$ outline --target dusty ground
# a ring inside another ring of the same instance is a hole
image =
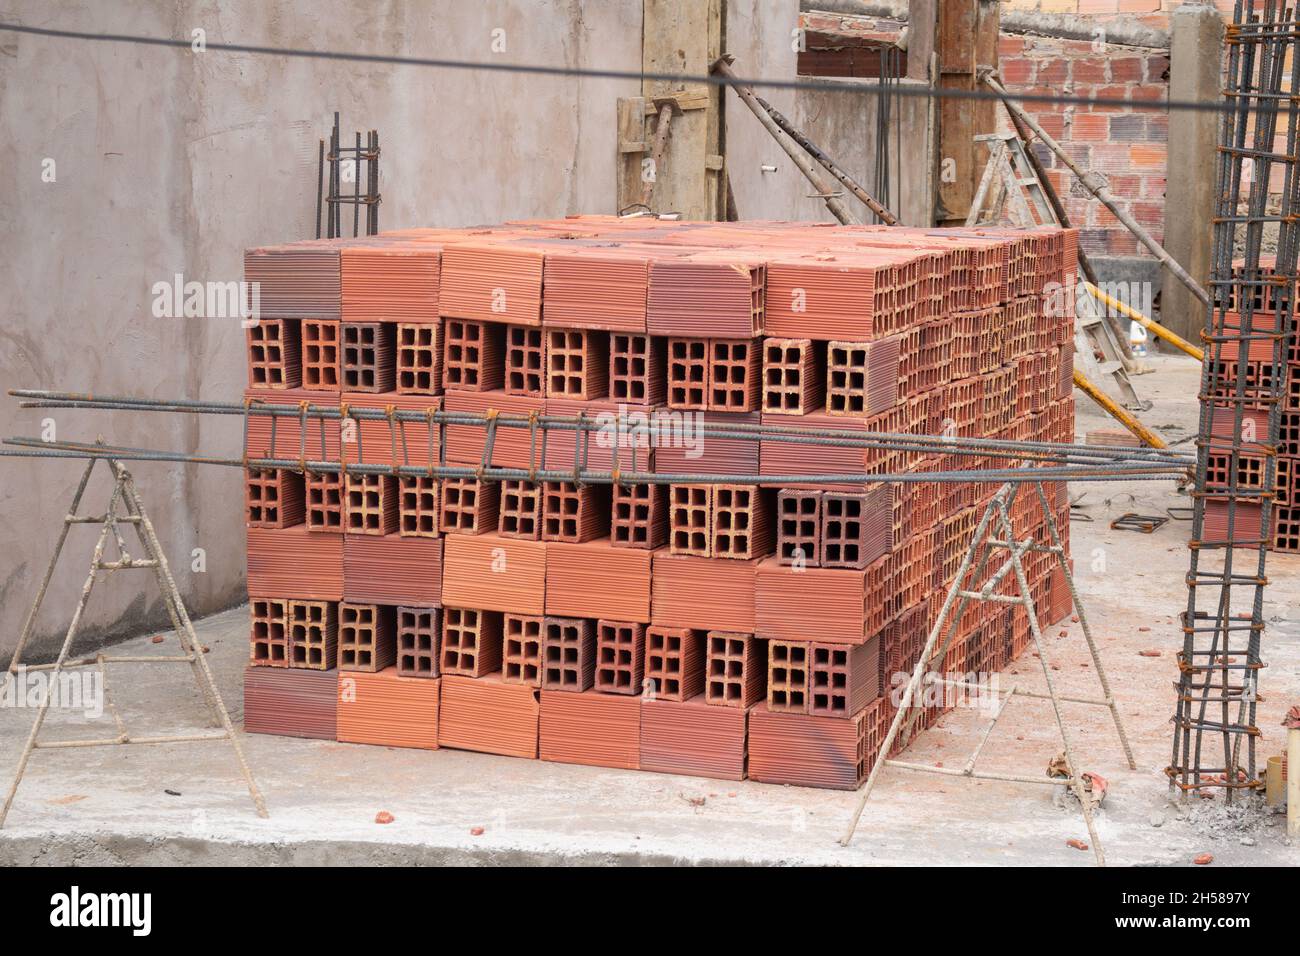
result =
[[[0,841],[0,863],[503,863],[514,862],[1092,865],[1093,855],[1066,847],[1066,840],[1088,836],[1076,810],[1056,806],[1050,789],[886,772],[850,849],[835,843],[857,799],[855,794],[566,766],[450,751],[419,752],[249,735],[242,738],[272,813],[268,821],[255,817],[227,745],[211,743],[36,754]],[[1233,814],[1218,801],[1199,800],[1185,809],[1171,803],[1162,769],[1169,762],[1175,652],[1181,639],[1173,621],[1186,600],[1187,524],[1173,521],[1150,536],[1108,530],[1109,519],[1123,512],[1161,513],[1181,500],[1170,481],[1117,483],[1074,488],[1094,520],[1071,527],[1078,577],[1135,750],[1139,770],[1128,771],[1105,710],[1067,706],[1081,763],[1111,781],[1099,828],[1111,865],[1186,865],[1200,853],[1213,853],[1216,865],[1300,864],[1300,847],[1286,846],[1279,816]],[[1280,715],[1300,697],[1300,557],[1271,557],[1266,650],[1261,755],[1280,751]],[[184,667],[144,680],[138,667],[120,666],[110,687],[131,728],[164,732],[199,726],[203,711]],[[1038,774],[1058,748],[1046,703],[1017,701],[986,751],[986,767]],[[1156,359],[1156,373],[1137,378],[1139,392],[1156,403],[1143,419],[1177,442],[1195,429],[1196,366],[1178,359]],[[246,608],[206,618],[198,627],[235,718],[241,711],[240,673],[246,653]],[[971,748],[982,719],[975,711],[958,711],[919,741],[912,759],[958,765]],[[1061,692],[1091,693],[1096,687],[1077,625],[1049,631],[1049,652]],[[33,713],[20,707],[0,709],[0,770],[8,781]],[[47,723],[47,737],[90,733],[81,717],[60,711]],[[1003,680],[1042,680],[1031,657],[1012,667]],[[1080,398],[1079,430],[1110,426]],[[145,636],[121,646],[114,653],[156,650]],[[372,822],[380,809],[396,817],[388,827]]]

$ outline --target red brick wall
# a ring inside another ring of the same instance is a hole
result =
[[[1025,103],[1026,108],[1052,137],[1066,147],[1072,159],[1084,168],[1104,173],[1124,208],[1157,238],[1163,234],[1168,118],[1165,112],[1135,111],[1127,107],[1037,103]],[[1157,102],[1168,99],[1168,55],[1162,51],[1108,44],[1096,49],[1093,42],[1003,34],[999,45],[1000,71],[1007,87],[1017,92],[1110,98]],[[1033,145],[1075,226],[1080,229],[1080,241],[1086,252],[1096,255],[1147,255],[1109,210],[1088,196],[1061,161],[1041,144]]]
[[[1159,240],[1163,235],[1168,114],[1117,107],[1026,103],[1025,107],[1051,136],[1064,145],[1081,167],[1105,173],[1122,205]],[[1000,71],[1006,86],[1016,92],[1157,102],[1168,100],[1168,51],[1093,42],[1002,33],[999,46]],[[1149,255],[1108,209],[1089,197],[1059,160],[1040,143],[1034,147],[1079,234],[1084,251],[1095,256]],[[877,40],[898,36],[902,23],[830,14],[802,14],[799,24],[807,33],[810,56],[800,57],[800,73],[814,75],[851,75],[818,66],[830,63],[836,34],[845,38],[845,48],[856,47],[862,38]],[[1056,11],[1061,4],[1048,2],[1040,9]]]

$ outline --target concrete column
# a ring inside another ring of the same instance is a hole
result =
[[[1208,282],[1211,260],[1215,176],[1220,117],[1210,112],[1179,110],[1170,112],[1169,122],[1164,244],[1172,257],[1203,285]],[[1206,3],[1184,3],[1172,13],[1169,98],[1182,101],[1220,100],[1224,29],[1223,18],[1214,5]],[[1205,309],[1168,270],[1163,270],[1161,322],[1186,339],[1195,341],[1205,322]]]

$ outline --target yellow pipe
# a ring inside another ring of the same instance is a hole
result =
[[[1149,429],[1123,408],[1117,404],[1101,391],[1076,368],[1073,373],[1074,384],[1082,390],[1107,412],[1147,445],[1154,448],[1167,448],[1167,443]]]
[[[1203,351],[1185,340],[1165,327],[1105,293],[1085,280],[1083,284],[1087,291],[1101,302],[1136,322],[1157,336],[1173,345],[1198,361],[1203,361]]]

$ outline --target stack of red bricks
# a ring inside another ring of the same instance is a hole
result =
[[[1231,449],[1235,438],[1243,450],[1237,459],[1235,487],[1247,496],[1236,498],[1231,531],[1232,541],[1251,548],[1263,537],[1276,551],[1300,553],[1300,342],[1293,330],[1284,339],[1281,350],[1282,364],[1274,364],[1274,340],[1269,333],[1286,332],[1277,311],[1273,285],[1263,285],[1254,290],[1252,339],[1244,343],[1224,342],[1211,384],[1211,436],[1207,459],[1205,524],[1202,537],[1209,543],[1224,544],[1229,538],[1229,510],[1232,500]],[[1279,440],[1276,451],[1275,492],[1269,529],[1262,528],[1262,506],[1253,497],[1263,490],[1273,386],[1280,379],[1286,384],[1279,419]],[[1228,302],[1224,326],[1235,334],[1242,329],[1241,310],[1245,303]],[[1272,260],[1262,256],[1259,274],[1264,279],[1271,274]],[[1207,345],[1207,362],[1213,358],[1213,344]],[[1235,406],[1241,406],[1239,427],[1235,418]]]
[[[925,473],[1008,464],[1004,459],[809,443],[807,433],[947,435],[1033,441],[1073,440],[1071,317],[1060,292],[1074,287],[1075,237],[1071,230],[922,230],[784,223],[694,223],[584,216],[468,230],[404,230],[364,240],[310,242],[247,251],[246,275],[261,282],[262,320],[249,331],[249,402],[339,408],[334,418],[249,416],[248,457],[343,463],[340,475],[300,467],[247,472],[249,588],[253,617],[245,716],[247,729],[386,745],[455,748],[581,764],[852,789],[866,777],[892,713],[895,676],[913,666],[995,483],[938,484]],[[1028,644],[1028,622],[1006,605],[984,604],[965,614],[943,670],[962,674],[998,670]],[[578,440],[574,432],[396,419],[395,410],[612,420],[655,417],[660,439]],[[556,471],[653,472],[663,485],[349,473],[356,463]],[[1064,581],[1040,554],[1026,559],[1040,618],[1056,622],[1070,609]],[[1020,495],[1014,515],[1017,535],[1041,530],[1046,517],[1034,496]],[[907,482],[828,483],[840,475],[908,475]],[[1068,501],[1054,485],[1050,504],[1063,534],[1068,532]],[[718,478],[708,485],[671,479],[697,473]],[[733,430],[701,437],[698,422]]]

